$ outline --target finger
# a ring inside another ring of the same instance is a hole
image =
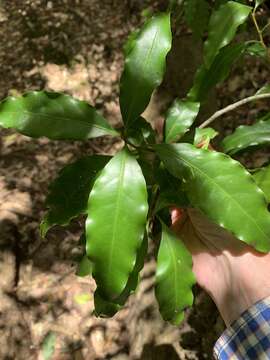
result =
[[[172,226],[180,226],[181,224],[184,220],[186,216],[186,213],[184,209],[180,208],[177,208],[175,207],[170,209],[171,217]]]

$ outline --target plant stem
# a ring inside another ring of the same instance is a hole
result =
[[[263,37],[262,32],[259,27],[256,17],[256,15],[255,10],[254,10],[251,15],[252,17],[253,22],[255,26],[257,32],[261,43],[264,48],[268,48],[267,47],[264,41]]]
[[[236,103],[231,104],[224,108],[220,110],[219,110],[215,113],[209,118],[200,125],[199,128],[205,128],[215,120],[220,117],[226,113],[234,110],[243,105],[247,104],[247,103],[263,99],[270,98],[270,93],[267,93],[263,94],[259,94],[248,97],[236,102]]]

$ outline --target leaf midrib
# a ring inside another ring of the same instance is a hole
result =
[[[175,139],[179,136],[183,135],[184,132],[185,134],[185,128],[183,124],[182,123],[181,125],[179,120],[176,120],[172,126],[171,127],[167,135],[167,137],[168,141],[172,140],[171,141]],[[181,132],[179,130],[179,133],[172,139],[171,138],[170,140],[171,134],[178,125],[180,128],[182,124],[182,126],[183,128]],[[181,115],[178,116],[181,117]],[[187,129],[186,130],[187,132]]]
[[[268,238],[268,236],[258,225],[254,220],[240,205],[234,198],[230,196],[230,194],[226,191],[217,183],[210,177],[204,172],[199,168],[188,161],[182,158],[178,155],[178,159],[184,162],[189,166],[192,167],[199,172],[204,176],[218,188],[237,205],[238,209],[239,207],[245,215],[250,219],[251,219],[251,222],[254,223],[258,230],[267,238]]]
[[[241,140],[242,139],[246,137],[250,137],[250,135],[254,135],[261,134],[268,134],[269,137],[270,135],[270,129],[268,130],[263,130],[253,131],[251,131],[255,129],[246,129],[248,128],[244,129],[248,131],[248,133],[244,133],[246,134],[236,136],[236,133],[235,136],[235,137],[227,140],[228,141],[230,141],[231,139],[232,142]],[[226,141],[224,141],[224,147],[226,147]],[[239,147],[243,146],[243,144],[241,144],[237,147]],[[233,137],[234,136],[232,133],[231,137]],[[266,124],[269,126],[270,126],[270,124]],[[230,148],[226,150],[230,150]]]
[[[235,23],[233,28],[230,27],[230,24],[234,22],[232,21],[235,17],[235,13],[238,13],[238,8],[236,11],[236,7],[239,7],[240,4],[236,5],[234,2],[228,9],[229,11],[226,15],[226,21],[223,21],[222,26],[219,32],[219,34],[221,34],[225,33],[227,36],[225,36],[227,40],[229,33],[236,33],[237,29],[243,22],[243,21],[240,22],[239,20]],[[209,69],[213,63],[215,58],[224,46],[219,47],[220,41],[217,40],[221,37],[217,37],[215,42],[214,43],[216,50],[214,57],[212,54],[212,58],[210,63],[206,65],[206,68]],[[213,32],[216,36],[216,31],[212,29],[212,34]],[[212,43],[208,39],[207,43],[210,48],[209,43]],[[223,7],[226,8],[226,4],[224,4]],[[231,41],[227,41],[227,43],[225,46],[230,42]],[[229,27],[229,31],[225,31],[228,29]],[[208,52],[208,57],[209,57],[209,53]],[[208,63],[209,61],[209,59],[208,58]],[[222,12],[222,10],[219,11]],[[212,53],[213,55],[213,50]]]
[[[108,264],[108,273],[106,274],[110,274],[111,272],[113,260],[114,250],[116,238],[117,233],[118,233],[117,229],[117,225],[120,209],[120,204],[119,204],[121,196],[124,179],[125,167],[125,161],[127,155],[125,151],[122,156],[121,164],[119,174],[119,178],[117,186],[117,191],[115,204],[114,219],[112,229],[111,247],[110,248]]]
[[[148,51],[147,55],[144,60],[143,63],[143,68],[147,68],[148,67],[148,63],[150,56],[151,52],[152,53],[156,40],[159,29],[160,28],[157,28],[154,36],[153,41],[151,45],[151,47]],[[131,111],[134,105],[135,100],[135,96],[133,96],[133,97],[130,104],[129,108],[128,113],[126,124],[128,125],[130,121],[131,113]],[[140,83],[138,80],[138,86],[136,86],[136,89],[139,89],[141,84]],[[145,72],[147,73],[146,69]]]
[[[52,115],[52,116],[45,114],[41,113],[37,113],[23,110],[24,111],[5,111],[6,114],[25,114],[31,116],[38,116],[50,119],[54,119],[60,121],[75,121],[81,123],[85,125],[89,125],[88,128],[94,127],[98,128],[102,130],[105,130],[114,134],[115,134],[114,130],[110,129],[111,128],[104,127],[95,123],[91,123],[85,120],[79,119],[80,118],[73,119],[75,118],[64,117]]]
[[[185,121],[186,123],[189,121],[185,120],[184,120],[182,124],[181,124],[179,120],[176,120],[170,129],[167,135],[167,137],[169,140],[170,142],[170,138],[171,134],[173,131],[177,126],[182,127],[182,131],[177,134],[174,138],[176,138],[183,135],[187,132],[189,127],[191,126],[194,121],[195,120],[190,120],[189,123],[189,125],[185,126]],[[194,113],[197,111],[194,111],[191,109],[188,110],[193,113],[192,117],[194,117]],[[179,114],[179,119],[181,116],[181,114]],[[198,115],[195,115],[195,119],[196,117]],[[173,140],[175,139],[171,139],[171,141]]]

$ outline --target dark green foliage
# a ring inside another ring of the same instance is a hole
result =
[[[196,102],[180,100],[176,99],[172,105],[169,109],[166,117],[165,130],[165,141],[169,143],[174,142],[180,139],[189,129],[195,120],[198,114],[200,107],[200,103]]]
[[[268,116],[253,125],[249,126],[240,126],[236,129],[234,133],[228,136],[224,139],[222,143],[224,152],[231,154],[233,154],[239,151],[247,148],[252,146],[256,146],[270,143],[270,113]]]
[[[104,298],[111,300],[115,300],[122,292],[126,285],[136,259],[136,254],[143,240],[145,226],[148,207],[147,198],[146,184],[139,166],[135,158],[128,150],[124,149],[115,156],[105,167],[101,172],[94,185],[89,197],[88,206],[88,216],[86,223],[87,253],[93,264],[93,275],[96,281],[100,291]]]
[[[163,224],[162,227],[162,236],[157,259],[156,282],[156,286],[155,293],[159,304],[159,308],[164,320],[170,321],[172,324],[177,325],[183,320],[184,316],[183,310],[187,307],[192,305],[193,301],[193,295],[191,289],[195,282],[195,277],[191,270],[192,266],[192,257],[180,239]]]
[[[125,48],[126,61],[120,85],[120,104],[123,120],[127,128],[142,114],[149,102],[153,91],[161,82],[164,74],[166,56],[171,47],[170,14],[161,14],[147,21],[141,31],[135,33],[134,36],[130,37],[128,43]]]
[[[84,101],[77,100],[65,94],[33,91],[18,97],[10,97],[4,100],[0,105],[0,125],[7,128],[13,128],[25,135],[32,137],[39,137],[44,136],[51,139],[74,140],[84,140],[100,136],[107,135],[118,136],[117,132],[111,128],[104,118],[92,107]]]
[[[184,317],[184,309],[193,303],[192,287],[195,282],[192,266],[192,257],[181,239],[185,239],[183,227],[176,236],[168,227],[171,223],[170,210],[177,207],[184,216],[192,207],[199,209],[211,220],[242,241],[262,252],[270,251],[270,215],[267,208],[270,198],[269,166],[255,171],[252,176],[243,166],[228,155],[212,150],[210,142],[218,133],[211,127],[206,127],[213,121],[212,117],[198,127],[199,111],[203,102],[211,95],[211,90],[227,78],[234,63],[245,54],[256,56],[263,62],[268,56],[263,41],[252,40],[242,43],[236,42],[235,35],[253,10],[243,1],[218,0],[210,2],[205,0],[185,0],[185,18],[194,35],[192,39],[206,36],[203,53],[203,62],[197,70],[192,87],[186,96],[173,102],[165,117],[163,131],[157,126],[159,133],[142,116],[154,91],[161,83],[164,75],[167,55],[171,47],[172,35],[169,12],[161,13],[148,19],[143,27],[130,35],[124,50],[125,62],[120,84],[120,105],[124,126],[117,132],[91,105],[63,94],[44,92],[31,92],[22,96],[6,98],[0,105],[0,126],[7,128],[12,128],[27,136],[36,137],[45,136],[54,140],[87,140],[94,137],[108,135],[121,137],[123,146],[113,157],[99,155],[87,156],[64,168],[50,186],[47,201],[48,211],[41,226],[42,236],[54,225],[68,225],[71,220],[81,215],[87,215],[85,229],[79,244],[84,250],[77,268],[77,276],[93,276],[97,286],[94,297],[95,315],[103,317],[110,317],[123,307],[129,296],[136,290],[147,253],[149,241],[162,239],[157,249],[157,265],[155,291],[161,314],[165,320],[178,325]],[[231,154],[254,145],[268,144],[270,139],[269,113],[253,125],[240,127],[222,142],[223,150]],[[48,337],[44,343],[44,351],[51,356],[54,346],[54,338]],[[266,85],[255,94],[261,98],[270,96],[270,85]],[[171,9],[181,7],[182,2],[171,1]],[[253,11],[264,2],[257,0]],[[161,237],[156,235],[160,229]]]
[[[68,165],[64,168],[62,170],[57,178],[51,184],[49,188],[49,192],[46,203],[49,209],[41,225],[41,231],[43,235],[54,225],[68,225],[72,219],[82,214],[86,213],[89,194],[95,179],[98,173],[106,164],[111,157],[95,155],[85,157],[72,164]]]
[[[188,94],[188,98],[194,101],[202,101],[206,99],[209,95],[209,91],[213,89],[216,85],[225,80],[228,76],[233,65],[240,57],[245,52],[246,46],[245,44],[233,44],[223,48],[216,57],[208,70],[205,64],[202,64],[201,67],[197,70],[194,81],[193,86]]]
[[[156,146],[157,152],[167,168],[173,175],[185,181],[185,189],[192,205],[201,210],[213,221],[233,233],[239,239],[253,246],[260,251],[266,252],[270,251],[270,214],[267,209],[267,205],[263,193],[256,185],[251,176],[240,163],[221,153],[207,150],[199,149],[190,144],[181,144],[173,144],[173,145],[162,144]]]
[[[229,44],[233,39],[239,26],[245,22],[251,11],[251,7],[246,6],[238,3],[234,1],[229,1],[220,6],[217,10],[212,13],[209,24],[208,33],[208,38],[204,45],[204,62],[207,69],[209,69],[219,52],[221,48],[222,48]]]

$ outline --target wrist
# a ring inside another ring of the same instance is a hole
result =
[[[223,282],[224,286],[219,288],[219,293],[214,294],[213,298],[227,326],[240,317],[243,312],[259,301],[270,296],[270,280],[269,276],[270,270],[270,254],[248,253],[241,258],[235,258],[235,262],[228,268],[229,272]]]

